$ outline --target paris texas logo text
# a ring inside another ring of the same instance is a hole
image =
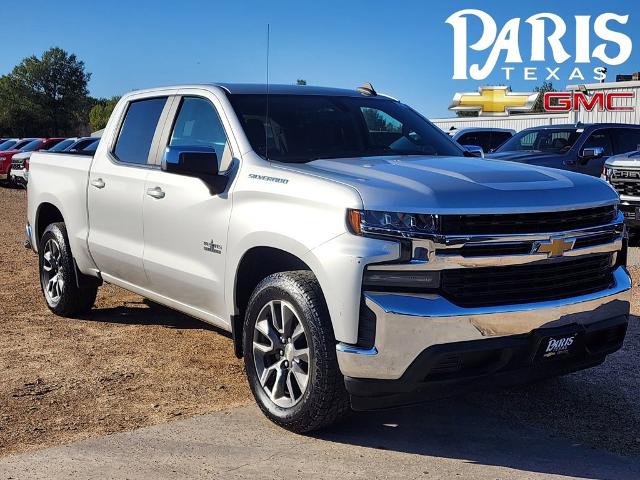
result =
[[[458,80],[472,79],[484,80],[498,67],[505,80],[579,80],[592,79],[598,81],[606,79],[606,66],[621,65],[629,59],[632,51],[632,42],[630,37],[619,30],[628,23],[629,15],[620,15],[613,13],[603,13],[594,18],[590,15],[574,15],[575,35],[567,35],[567,25],[563,18],[553,13],[538,13],[527,18],[524,22],[528,24],[525,37],[520,18],[512,18],[505,23],[500,30],[492,16],[483,11],[475,9],[463,9],[449,16],[445,21],[453,27],[454,60],[453,79]],[[486,52],[485,64],[475,63],[469,64],[469,54],[475,52]],[[482,34],[471,39],[469,28],[470,21],[481,22]],[[531,46],[528,65],[524,61],[520,51],[520,40]],[[598,39],[592,43],[592,31]],[[504,66],[497,67],[502,58]],[[574,55],[569,54],[566,47],[570,48]],[[547,43],[552,55],[547,54]],[[592,62],[599,66],[589,66]]]

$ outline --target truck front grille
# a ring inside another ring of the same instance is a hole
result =
[[[613,282],[612,254],[601,254],[575,259],[564,259],[551,262],[517,266],[473,268],[444,270],[441,279],[442,294],[455,304],[465,307],[474,307],[518,304],[554,300],[592,293],[608,288]]]
[[[615,188],[619,195],[635,197],[640,197],[640,170],[619,170],[615,169],[610,178],[611,185]]]
[[[510,234],[548,233],[572,230],[606,225],[612,222],[617,216],[617,208],[613,205],[603,207],[555,212],[548,212],[524,214],[489,214],[467,215],[442,215],[441,220],[441,233],[445,235],[487,235]]]

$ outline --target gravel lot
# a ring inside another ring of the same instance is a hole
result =
[[[140,297],[112,286],[101,288],[96,307],[89,318],[70,321],[53,316],[46,308],[39,289],[35,256],[22,247],[26,202],[25,191],[0,188],[0,248],[2,252],[0,271],[0,430],[0,456],[56,445],[227,408],[252,402],[240,362],[233,355],[231,340],[210,327],[180,314],[143,301]],[[534,426],[552,437],[568,437],[580,443],[627,455],[640,455],[640,368],[640,327],[637,316],[633,316],[624,348],[600,367],[531,386],[499,391],[474,393],[452,404],[458,409],[466,406],[500,416],[506,424]],[[640,314],[640,296],[634,291],[634,314]],[[630,268],[635,279],[640,278],[640,266]],[[639,249],[635,249],[633,262],[640,263]]]
[[[241,362],[234,357],[231,340],[206,324],[156,305],[144,303],[141,297],[110,285],[100,289],[96,307],[89,318],[81,320],[70,320],[53,316],[45,306],[37,278],[37,257],[23,247],[26,206],[26,191],[0,187],[0,251],[2,255],[0,266],[0,449],[0,455],[65,443],[92,436],[97,436],[249,403],[251,399]]]

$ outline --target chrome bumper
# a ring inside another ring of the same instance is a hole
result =
[[[345,376],[357,378],[398,379],[422,351],[433,345],[470,340],[478,340],[527,333],[537,328],[559,326],[573,323],[588,324],[621,315],[629,315],[631,279],[624,266],[614,270],[614,285],[610,288],[596,293],[559,300],[496,307],[464,308],[453,304],[439,295],[416,295],[364,292],[366,305],[376,314],[376,332],[375,349],[360,349],[351,345],[341,343],[337,345],[338,361],[342,372]]]

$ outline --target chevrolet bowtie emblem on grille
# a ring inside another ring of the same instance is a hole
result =
[[[573,249],[575,242],[574,238],[553,237],[548,241],[535,242],[534,247],[534,253],[547,253],[548,258],[563,256],[565,252]]]
[[[510,92],[506,86],[484,86],[479,88],[479,92],[456,93],[449,108],[450,110],[459,111],[478,111],[480,115],[495,116],[507,116],[512,111],[528,111],[532,110],[538,97],[539,93],[535,92],[529,93],[522,93]]]

